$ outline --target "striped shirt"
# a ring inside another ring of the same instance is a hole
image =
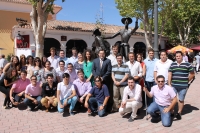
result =
[[[115,80],[119,82],[124,78],[125,74],[129,74],[130,73],[128,65],[124,64],[122,64],[119,68],[118,64],[114,65],[113,65],[112,69],[112,73],[114,73]],[[126,84],[127,86],[127,81],[124,82],[119,85],[125,86]]]
[[[188,88],[188,77],[190,72],[194,72],[192,65],[189,63],[184,61],[183,60],[179,66],[177,62],[173,62],[170,67],[169,70],[169,72],[172,72],[172,86],[176,88],[184,88],[182,89]]]

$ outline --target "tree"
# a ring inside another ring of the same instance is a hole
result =
[[[47,22],[48,14],[51,13],[53,14],[53,9],[54,1],[56,0],[28,0],[32,5],[32,10],[30,14],[31,21],[33,32],[35,38],[36,48],[36,56],[38,57],[42,57],[43,55],[44,40],[46,32],[47,26]],[[64,3],[64,0],[63,1]]]
[[[147,47],[152,47],[152,36],[153,18],[153,0],[126,0],[128,1],[122,0],[115,0],[115,3],[118,5],[116,6],[119,11],[121,16],[126,17],[137,17],[143,23],[144,29],[145,40],[147,44]]]
[[[197,23],[200,17],[200,1],[198,0],[176,0],[174,3],[174,7],[172,11],[172,16],[171,16],[178,31],[178,35],[181,43],[183,46],[187,46],[189,44],[189,40],[192,38],[189,39],[190,35],[194,34],[195,33],[199,33],[199,29]]]

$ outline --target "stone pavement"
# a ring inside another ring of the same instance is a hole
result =
[[[161,122],[154,124],[150,122],[150,120],[147,121],[145,118],[145,114],[144,110],[140,115],[140,119],[136,120],[131,123],[127,121],[129,116],[126,118],[122,118],[119,113],[109,114],[106,117],[100,118],[98,116],[94,117],[88,117],[86,113],[79,113],[74,116],[70,116],[64,117],[59,113],[55,111],[53,112],[38,111],[32,112],[25,110],[19,110],[18,108],[14,108],[6,110],[0,107],[0,133],[41,133],[85,133],[133,133],[131,132],[140,133],[157,133],[155,132],[164,133],[170,133],[168,132],[177,133],[183,132],[186,133],[200,133],[200,95],[199,91],[200,87],[200,74],[196,76],[196,79],[190,87],[186,96],[185,105],[181,120],[178,121],[174,120],[172,126],[167,128],[162,126]],[[0,93],[0,105],[4,104],[3,103],[3,97]]]

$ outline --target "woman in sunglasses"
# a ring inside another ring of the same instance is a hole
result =
[[[94,78],[95,84],[95,85],[88,94],[85,101],[85,107],[90,109],[91,111],[92,112],[87,115],[90,116],[95,116],[97,111],[97,114],[98,112],[99,117],[103,117],[105,113],[107,103],[110,96],[108,89],[106,85],[101,82],[103,82],[100,76],[98,76]]]
[[[35,75],[37,78],[37,82],[40,82],[41,80],[41,75],[40,74],[42,69],[42,65],[41,61],[39,57],[35,57],[34,62],[34,66],[32,70],[32,75]]]

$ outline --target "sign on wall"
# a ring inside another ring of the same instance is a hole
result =
[[[20,39],[16,39],[16,44],[17,48],[30,48],[29,35],[22,35],[22,39],[18,40]]]

